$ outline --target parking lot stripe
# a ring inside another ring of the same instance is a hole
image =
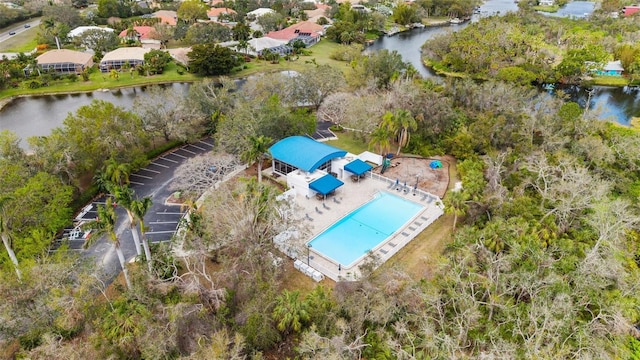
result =
[[[159,171],[152,170],[147,168],[143,168],[139,170],[143,171],[142,170],[150,172],[157,174],[161,174],[160,173]]]
[[[158,212],[155,214],[160,215],[183,215],[183,213],[179,212]]]
[[[179,162],[171,159],[165,158],[167,157],[163,157],[159,159],[167,161],[174,163],[178,163]]]
[[[177,151],[170,154],[171,155],[177,156],[183,159],[187,159],[187,157],[179,154],[178,155]]]
[[[179,222],[177,221],[158,221],[154,222],[148,222],[148,224],[176,224]]]
[[[193,152],[187,149],[185,148],[187,147],[184,147],[179,150],[183,150],[191,154],[196,155],[196,152]]]
[[[148,235],[155,234],[160,234],[175,233],[175,230],[169,230],[167,231],[151,231],[144,233]]]
[[[142,186],[143,186],[146,184],[137,182],[131,181],[128,182],[131,184]]]
[[[206,151],[206,149],[199,147],[194,144],[192,144],[188,145],[202,151]]]
[[[129,176],[134,176],[146,179],[152,180],[153,178],[151,177],[138,174],[132,174]]]
[[[213,146],[214,145],[207,142],[201,140],[198,142],[206,145],[207,145],[207,146],[212,148]]]
[[[159,166],[165,168],[169,168],[169,166],[168,166],[154,162],[151,163],[151,164]]]

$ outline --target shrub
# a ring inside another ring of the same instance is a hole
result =
[[[35,80],[28,82],[28,87],[31,89],[37,89],[41,87],[42,85],[39,81]]]

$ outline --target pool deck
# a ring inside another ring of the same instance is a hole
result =
[[[368,173],[366,177],[356,182],[349,178],[343,179],[344,185],[338,188],[334,195],[329,196],[324,200],[320,200],[315,197],[295,196],[298,217],[308,230],[309,235],[305,238],[298,240],[297,248],[307,248],[307,253],[297,256],[301,261],[334,280],[355,280],[362,276],[359,267],[368,257],[364,256],[352,264],[340,264],[340,269],[336,263],[310,248],[306,247],[306,243],[343,217],[372,199],[377,192],[385,191],[422,205],[424,209],[415,216],[394,234],[372,250],[377,265],[382,264],[396,253],[435,220],[443,214],[442,203],[438,197],[427,193],[419,189],[414,192],[413,188],[404,188],[401,183],[397,188],[394,180],[387,179],[377,174]],[[264,172],[270,174],[270,168]]]

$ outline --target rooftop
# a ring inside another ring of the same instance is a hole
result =
[[[152,49],[148,49],[139,47],[122,47],[124,48],[119,48],[105,54],[101,61],[122,60],[144,60],[144,55]]]
[[[85,64],[92,60],[92,54],[75,51],[71,50],[63,49],[54,49],[46,52],[36,58],[39,65],[45,64],[58,63],[66,63]]]
[[[303,170],[309,172],[313,172],[320,166],[327,161],[337,157],[341,157],[346,156],[347,152],[329,145],[316,141],[308,137],[302,136],[293,136],[281,140],[272,146],[269,150],[271,154],[274,158]]]

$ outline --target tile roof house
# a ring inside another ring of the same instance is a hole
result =
[[[153,13],[153,17],[158,18],[160,19],[160,23],[169,25],[174,26],[177,24],[177,13],[176,11],[164,10],[160,10]]]
[[[74,73],[78,74],[83,72],[83,70],[92,66],[93,64],[93,58],[92,54],[64,49],[54,49],[46,52],[36,58],[37,64],[38,67],[45,71],[51,70],[62,73]]]
[[[307,46],[311,46],[319,41],[324,32],[323,26],[317,24],[309,21],[303,21],[278,31],[273,31],[266,34],[265,36],[273,39],[284,40],[290,42],[300,38]]]
[[[215,21],[217,22],[220,16],[224,14],[229,15],[235,15],[236,13],[233,9],[227,8],[212,8],[206,12],[208,17],[211,21]]]
[[[118,36],[124,39],[129,40],[138,41],[148,39],[152,39],[153,34],[154,32],[154,28],[149,26],[133,26],[133,30],[135,34],[133,35],[127,35],[129,29],[123,30]]]

